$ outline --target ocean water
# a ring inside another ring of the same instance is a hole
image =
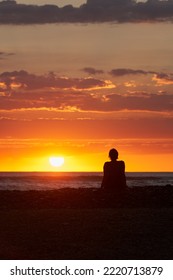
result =
[[[18,190],[22,191],[29,190],[50,190],[66,188],[100,188],[101,183],[103,174],[100,172],[66,172],[62,173],[50,172],[0,172],[0,190]],[[126,172],[127,183],[128,187],[135,187],[156,186],[160,186],[173,185],[173,172]]]

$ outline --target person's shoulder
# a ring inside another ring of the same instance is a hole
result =
[[[112,165],[110,161],[108,161],[104,163],[104,169],[108,169],[111,168],[111,164]]]
[[[120,166],[125,166],[125,162],[121,160],[119,161],[117,161]]]
[[[104,163],[104,166],[109,166],[111,162],[109,161],[108,161]]]

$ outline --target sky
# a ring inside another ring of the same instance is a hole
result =
[[[0,1],[0,128],[0,150],[1,156],[0,171],[102,171],[104,162],[108,160],[108,150],[114,147],[119,151],[119,159],[125,161],[127,171],[173,171],[172,159],[173,153],[173,42],[172,32],[173,1],[94,0],[83,1],[37,0],[20,0],[16,1]],[[65,162],[61,167],[52,167],[48,161],[51,156],[64,157]]]

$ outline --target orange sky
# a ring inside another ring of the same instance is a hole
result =
[[[172,159],[173,155],[173,132],[172,128],[173,120],[173,50],[172,23],[156,23],[149,22],[133,23],[110,23],[65,24],[14,25],[0,25],[0,35],[1,39],[0,54],[0,148],[1,157],[0,171],[102,171],[103,162],[108,160],[108,150],[114,146],[119,152],[119,158],[126,161],[126,171],[173,171]],[[52,167],[49,162],[49,156],[61,156],[65,157],[65,163],[60,167]]]

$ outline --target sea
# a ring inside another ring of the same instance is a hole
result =
[[[53,190],[67,188],[100,188],[103,174],[102,172],[0,172],[0,191],[5,190],[13,191],[15,190],[20,191],[39,190],[37,191],[49,190]],[[126,175],[127,182],[127,186],[131,188],[135,187],[164,186],[170,185],[173,186],[173,172],[127,172]]]

